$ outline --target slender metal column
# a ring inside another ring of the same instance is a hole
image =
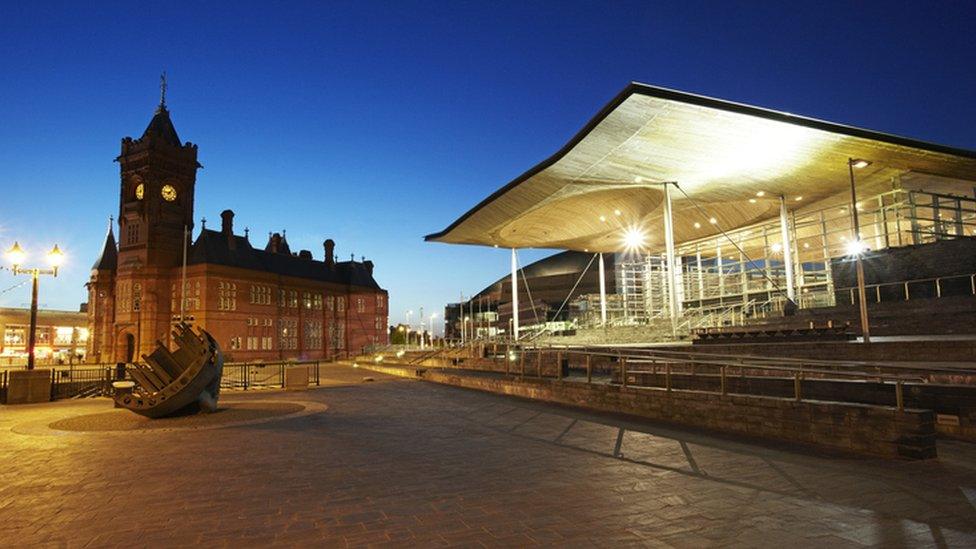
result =
[[[703,307],[703,303],[705,295],[704,282],[704,277],[702,267],[702,258],[700,246],[696,244],[696,263],[697,275],[698,289],[699,307]]]
[[[799,227],[795,210],[791,212],[791,228],[793,236],[793,247],[792,247],[794,259],[794,277],[797,293],[802,294],[803,287],[805,284],[805,278],[802,258],[800,253],[799,238]]]
[[[782,242],[781,246],[783,254],[783,259],[785,270],[787,297],[792,301],[796,303],[792,253],[793,249],[793,244],[789,228],[788,213],[786,205],[785,197],[780,195],[780,229]]]
[[[863,340],[864,343],[870,343],[870,334],[869,323],[866,299],[865,280],[862,257],[863,253],[859,248],[855,254],[859,304],[860,312],[860,318]],[[849,172],[851,188],[851,208],[853,224],[853,238],[855,243],[860,243],[861,239],[859,229],[859,222],[857,208],[857,202],[854,175],[854,159],[849,159]]]
[[[605,269],[605,265],[603,253],[600,253],[598,260],[599,280],[600,302],[601,326],[605,326],[607,319]]]
[[[722,250],[721,245],[716,245],[716,263],[718,275],[718,282],[720,302],[724,304],[725,290],[725,274],[723,264]]]
[[[672,183],[666,183],[664,186],[664,225],[666,249],[666,265],[668,276],[668,284],[669,310],[671,318],[676,320],[679,314],[677,299],[678,296],[677,287],[678,282],[676,268],[675,248],[673,226],[671,188]]]
[[[515,248],[511,248],[511,278],[513,318],[513,337],[517,342],[519,335],[519,309],[518,294],[517,271],[517,260]]]

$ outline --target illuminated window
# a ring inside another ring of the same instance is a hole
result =
[[[298,346],[298,323],[297,319],[284,318],[278,320],[278,348],[282,350],[297,350]]]
[[[218,287],[218,309],[226,311],[236,311],[236,283],[228,282],[219,282]]]
[[[71,345],[74,339],[75,331],[73,327],[55,327],[55,336],[54,345]]]
[[[303,337],[304,349],[311,350],[317,350],[322,348],[322,321],[318,320],[305,320],[303,327]]]
[[[257,285],[251,285],[250,290],[250,303],[262,305],[271,305],[271,288],[267,286]]]
[[[7,326],[4,331],[4,347],[17,346],[26,346],[26,339],[27,327],[19,327]]]

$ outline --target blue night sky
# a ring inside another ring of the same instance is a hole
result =
[[[391,293],[391,322],[402,321],[406,308],[442,314],[444,303],[482,288],[508,270],[507,250],[423,243],[422,236],[443,228],[483,198],[555,151],[629,81],[635,80],[971,149],[976,147],[976,4],[965,2],[810,3],[806,8],[789,2],[683,2],[666,5],[647,2],[453,2],[175,3],[65,4],[4,1],[0,30],[0,242],[5,250],[15,239],[34,252],[58,242],[70,258],[61,278],[42,281],[41,306],[75,309],[86,297],[83,285],[102,242],[108,217],[117,211],[119,140],[124,136],[140,136],[157,104],[159,72],[169,74],[168,104],[181,139],[199,144],[202,169],[197,178],[196,215],[219,227],[219,211],[233,208],[238,232],[250,226],[253,243],[263,246],[268,231],[286,229],[292,249],[307,248],[320,260],[324,238],[336,239],[339,258],[364,255],[376,262],[376,278]],[[30,298],[27,285],[0,294],[0,306],[25,306]],[[0,272],[0,292],[20,281]],[[526,251],[523,264],[548,252]]]

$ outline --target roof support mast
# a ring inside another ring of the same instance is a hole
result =
[[[788,215],[785,198],[782,194],[780,197],[780,225],[784,266],[785,270],[787,298],[791,301],[796,303],[792,253],[793,245],[789,228]]]
[[[599,281],[600,303],[601,326],[605,326],[607,319],[606,284],[605,265],[603,253],[599,253],[599,260],[598,264],[599,270]]]
[[[671,189],[675,182],[664,182],[664,209],[663,213],[666,250],[666,267],[668,275],[668,285],[669,311],[672,322],[672,332],[677,333],[677,321],[680,314],[678,299],[678,286],[681,282],[676,267],[675,246]]]
[[[511,248],[511,274],[513,327],[512,334],[513,338],[516,342],[519,337],[519,309],[518,294],[517,271],[517,258],[515,248]]]

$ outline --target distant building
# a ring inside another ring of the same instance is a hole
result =
[[[88,323],[91,334],[88,344],[89,362],[131,362],[152,351],[158,341],[168,344],[172,324],[180,319],[181,312],[213,335],[231,360],[330,359],[356,353],[369,344],[387,342],[388,293],[374,281],[372,261],[336,261],[334,241],[325,239],[323,261],[314,260],[310,251],[292,252],[284,234],[272,233],[263,249],[252,246],[246,229],[243,236],[234,233],[232,210],[222,212],[220,230],[202,229],[194,242],[189,242],[193,227],[193,208],[197,161],[197,144],[181,143],[163,99],[141,139],[123,138],[119,161],[121,173],[118,246],[110,226],[101,255],[94,263],[89,283]],[[181,290],[183,249],[187,248],[185,284]]]
[[[631,83],[597,113],[563,148],[497,190],[426,241],[517,249],[563,249],[584,261],[598,253],[615,262],[605,268],[606,296],[594,295],[592,282],[582,296],[571,275],[552,285],[547,277],[535,281],[529,271],[566,255],[559,254],[526,267],[518,283],[519,331],[506,326],[511,315],[511,283],[508,274],[467,303],[446,306],[448,331],[455,339],[462,324],[476,335],[554,332],[620,326],[647,326],[646,330],[627,330],[640,342],[685,338],[702,328],[719,328],[803,314],[805,321],[852,322],[865,334],[973,333],[972,302],[976,297],[976,152],[639,83]],[[959,310],[922,316],[916,311],[948,304],[907,303],[915,299],[954,297]],[[556,314],[552,307],[561,294],[571,300]]]
[[[62,361],[66,363],[77,361],[84,357],[89,337],[88,319],[86,312],[38,309],[35,354],[39,361]],[[26,359],[30,318],[30,308],[0,308],[0,333],[4,334],[0,348],[0,365],[13,364],[20,364]]]
[[[565,251],[539,260],[519,270],[519,317],[523,328],[531,326],[538,327],[573,319],[595,311],[587,309],[587,296],[599,295],[599,277],[595,255],[590,253]],[[513,314],[510,276],[506,275],[464,302],[450,303],[445,307],[445,339],[460,339],[462,318],[465,324],[465,335],[483,338],[511,334]],[[604,259],[607,272],[606,292],[613,294],[619,284],[614,275],[617,258],[614,254],[606,254]],[[595,314],[599,315],[598,300]]]

